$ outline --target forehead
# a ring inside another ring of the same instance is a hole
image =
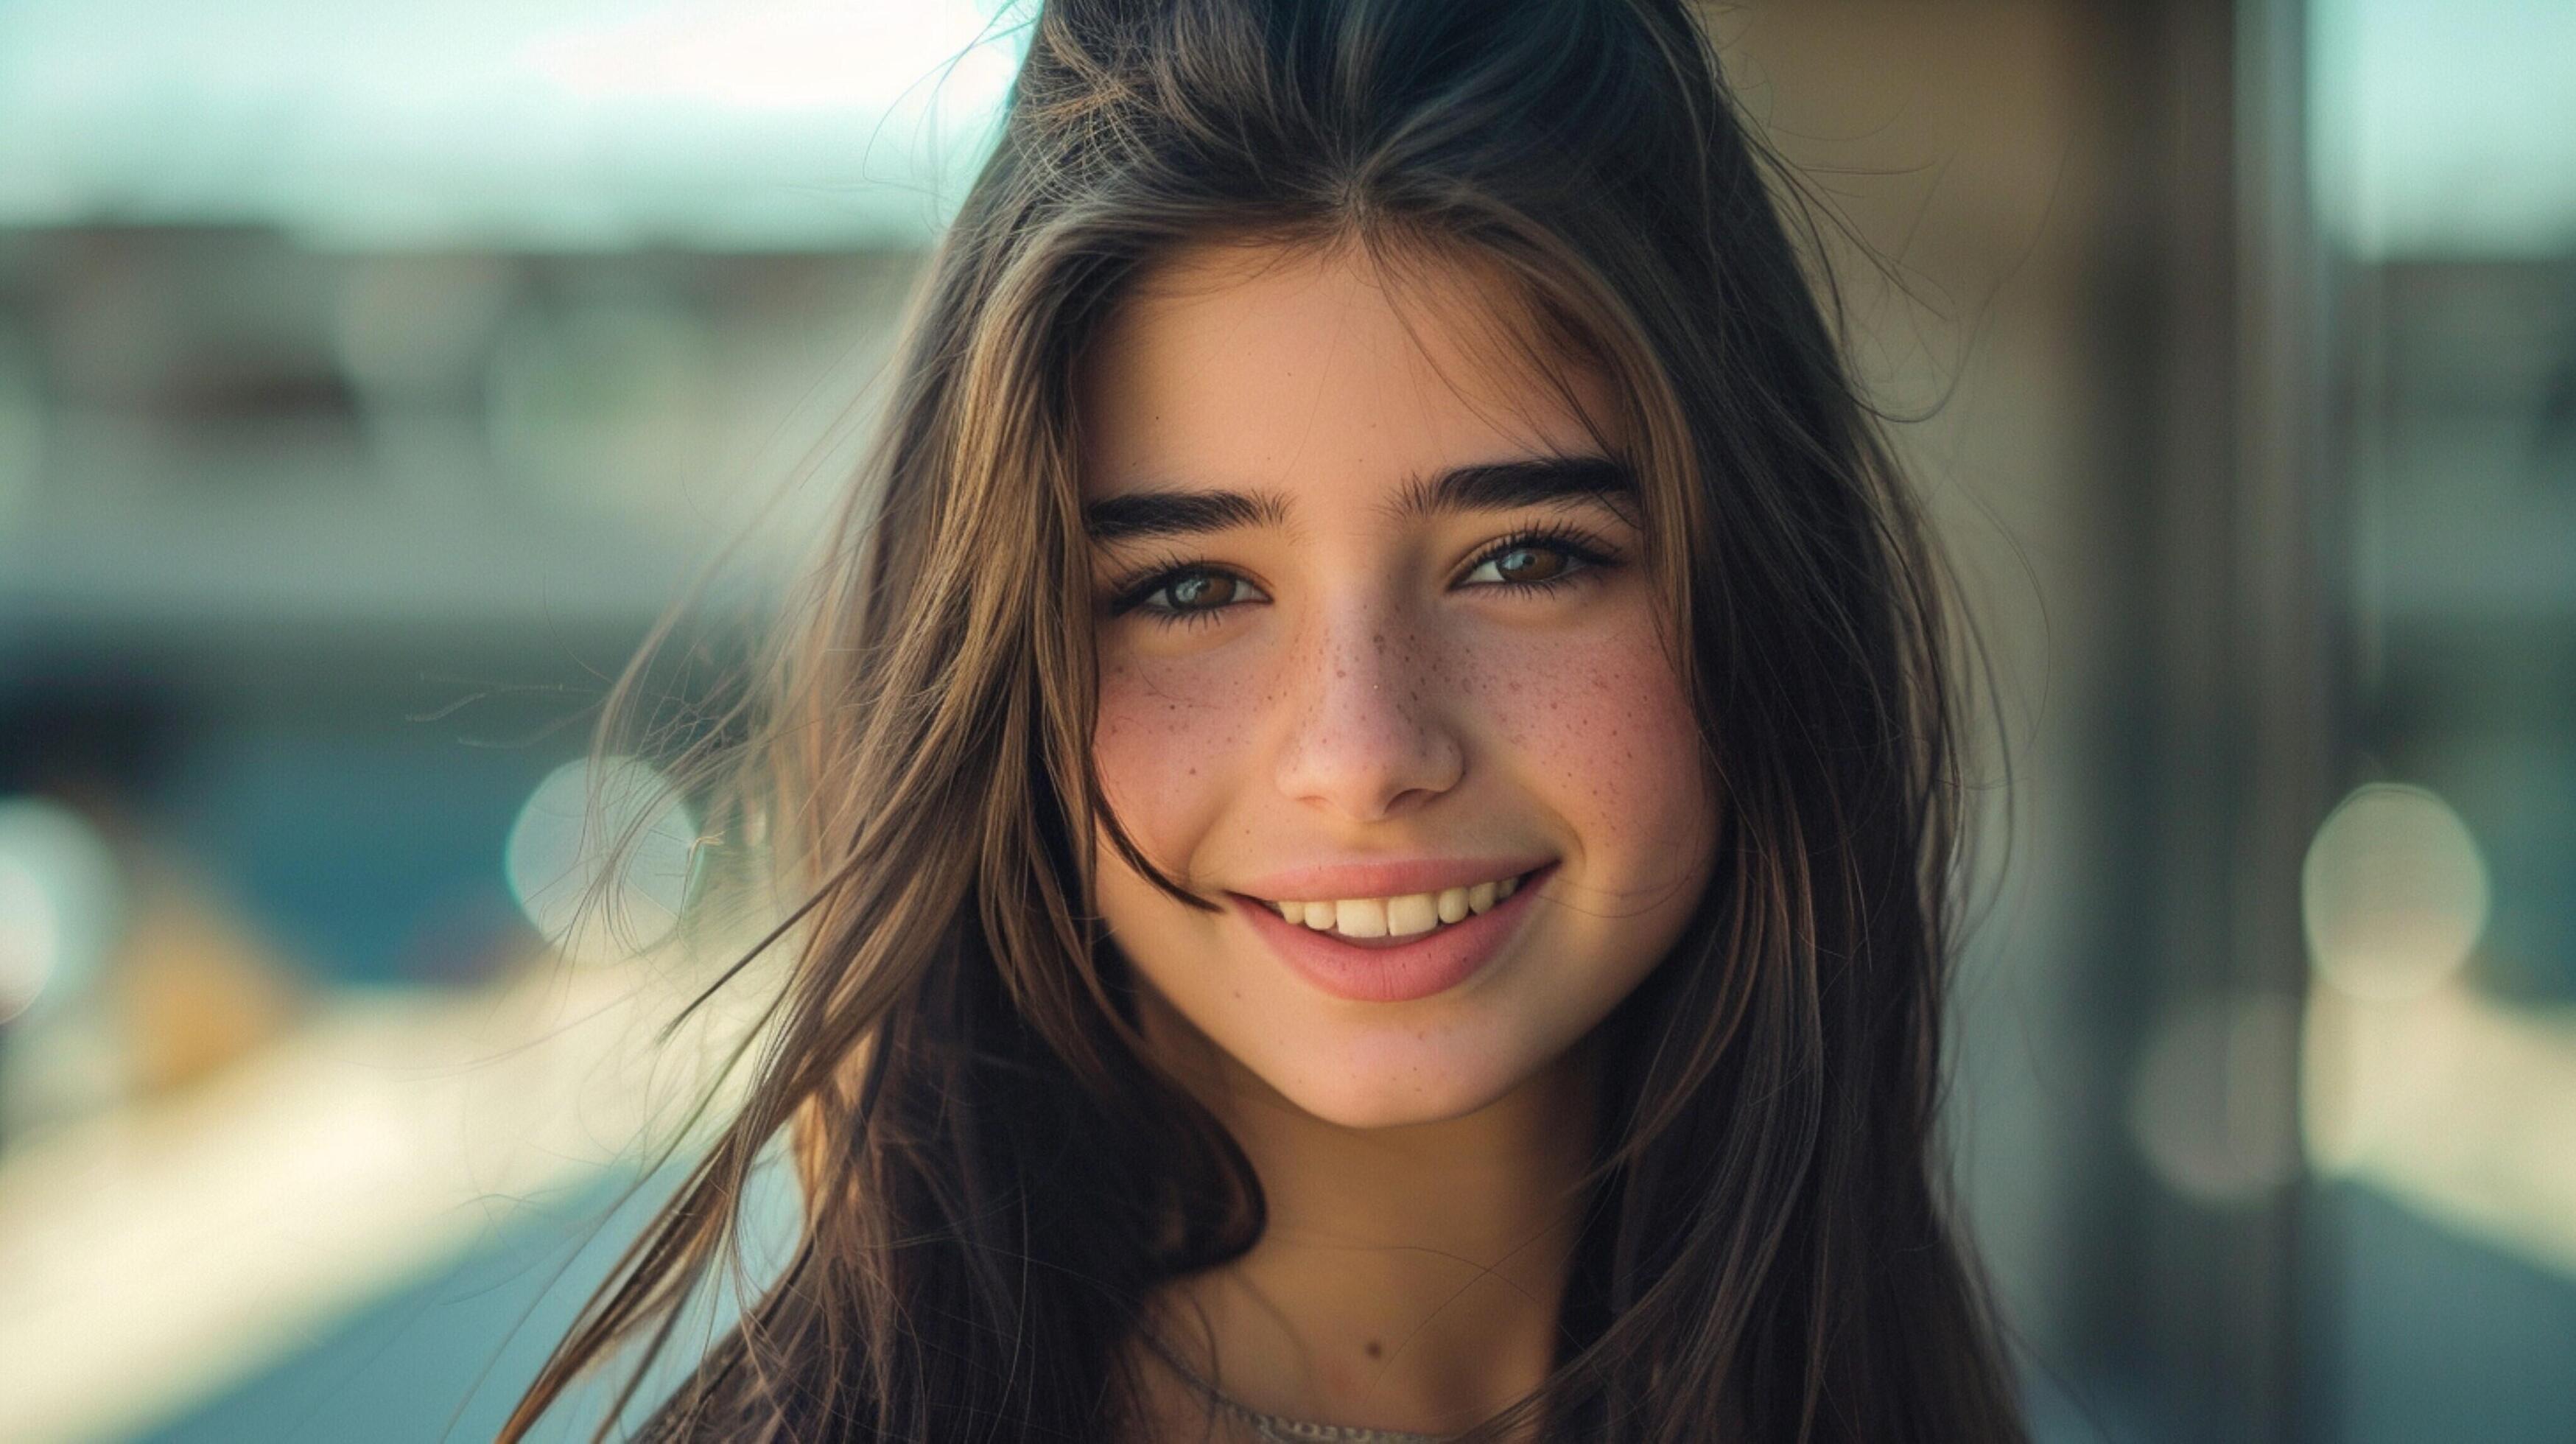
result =
[[[1133,286],[1086,351],[1077,380],[1085,495],[1105,496],[1148,485],[1272,487],[1297,495],[1323,489],[1374,491],[1447,466],[1547,452],[1589,452],[1601,445],[1589,424],[1611,415],[1604,379],[1546,344],[1510,284],[1489,268],[1449,259],[1415,259],[1399,271],[1378,267],[1356,249],[1204,244],[1170,257]],[[1571,396],[1530,363],[1533,347]]]

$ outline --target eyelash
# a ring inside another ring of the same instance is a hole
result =
[[[1513,551],[1537,546],[1560,552],[1575,564],[1555,576],[1532,581],[1479,583],[1478,587],[1531,594],[1548,594],[1615,567],[1618,559],[1594,539],[1580,531],[1554,524],[1521,529],[1495,541],[1464,568],[1469,573]],[[1146,599],[1170,584],[1196,574],[1240,578],[1240,574],[1214,564],[1171,557],[1159,560],[1115,587],[1108,605],[1111,617],[1142,611],[1159,626],[1191,628],[1211,623],[1239,604],[1188,610],[1146,605]]]
[[[1526,594],[1543,595],[1576,585],[1584,579],[1615,567],[1616,559],[1609,548],[1587,534],[1573,528],[1551,524],[1525,528],[1500,538],[1476,557],[1465,569],[1470,572],[1513,551],[1528,548],[1543,548],[1558,551],[1575,564],[1555,576],[1531,581],[1503,581],[1482,585]]]
[[[1158,559],[1113,587],[1108,603],[1108,613],[1113,618],[1140,611],[1161,626],[1195,627],[1213,619],[1231,607],[1185,611],[1147,605],[1147,599],[1157,591],[1187,577],[1200,574],[1235,576],[1231,571],[1202,562],[1194,562],[1174,554]]]

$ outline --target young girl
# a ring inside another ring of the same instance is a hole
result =
[[[767,1140],[791,1130],[806,1203],[794,1259],[654,1417],[653,1437],[698,1440],[1525,1439],[1675,1441],[2018,1439],[2021,1429],[1982,1287],[1944,1205],[1933,1132],[1957,812],[1952,678],[1928,545],[1783,228],[1774,183],[1683,0],[1047,0],[1011,98],[1005,135],[942,247],[910,334],[883,443],[796,634],[740,802],[800,886],[793,971],[746,1107],[531,1389],[508,1438],[627,1339],[656,1347],[727,1244],[747,1174]]]

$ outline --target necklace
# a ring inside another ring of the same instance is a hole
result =
[[[1175,1351],[1149,1330],[1141,1337],[1188,1385],[1221,1411],[1248,1427],[1262,1444],[1442,1444],[1442,1436],[1420,1433],[1295,1420],[1257,1411],[1221,1391],[1191,1368]]]

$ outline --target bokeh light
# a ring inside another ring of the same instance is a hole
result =
[[[48,991],[60,995],[76,990],[96,968],[117,922],[120,892],[115,861],[106,843],[86,820],[68,809],[39,798],[0,800],[0,1022],[28,1011]]]
[[[532,925],[569,958],[592,963],[614,962],[648,949],[672,933],[687,899],[698,840],[696,819],[684,798],[652,766],[630,756],[568,763],[549,774],[526,800],[510,832],[503,857],[509,888]]]
[[[2302,877],[2304,920],[2312,964],[2329,983],[2354,997],[2387,1001],[2422,994],[2461,966],[2483,930],[2491,901],[2487,867],[2466,824],[2440,797],[2420,787],[2379,783],[2355,789],[2320,825],[2308,850]]]
[[[2301,1014],[2297,1003],[2283,996],[2257,994],[2191,998],[2169,1012],[2150,1036],[2131,1086],[2129,1120],[2134,1141],[2160,1180],[2180,1195],[2213,1205],[2253,1202],[2294,1177],[2301,1160],[2297,1086]]]

